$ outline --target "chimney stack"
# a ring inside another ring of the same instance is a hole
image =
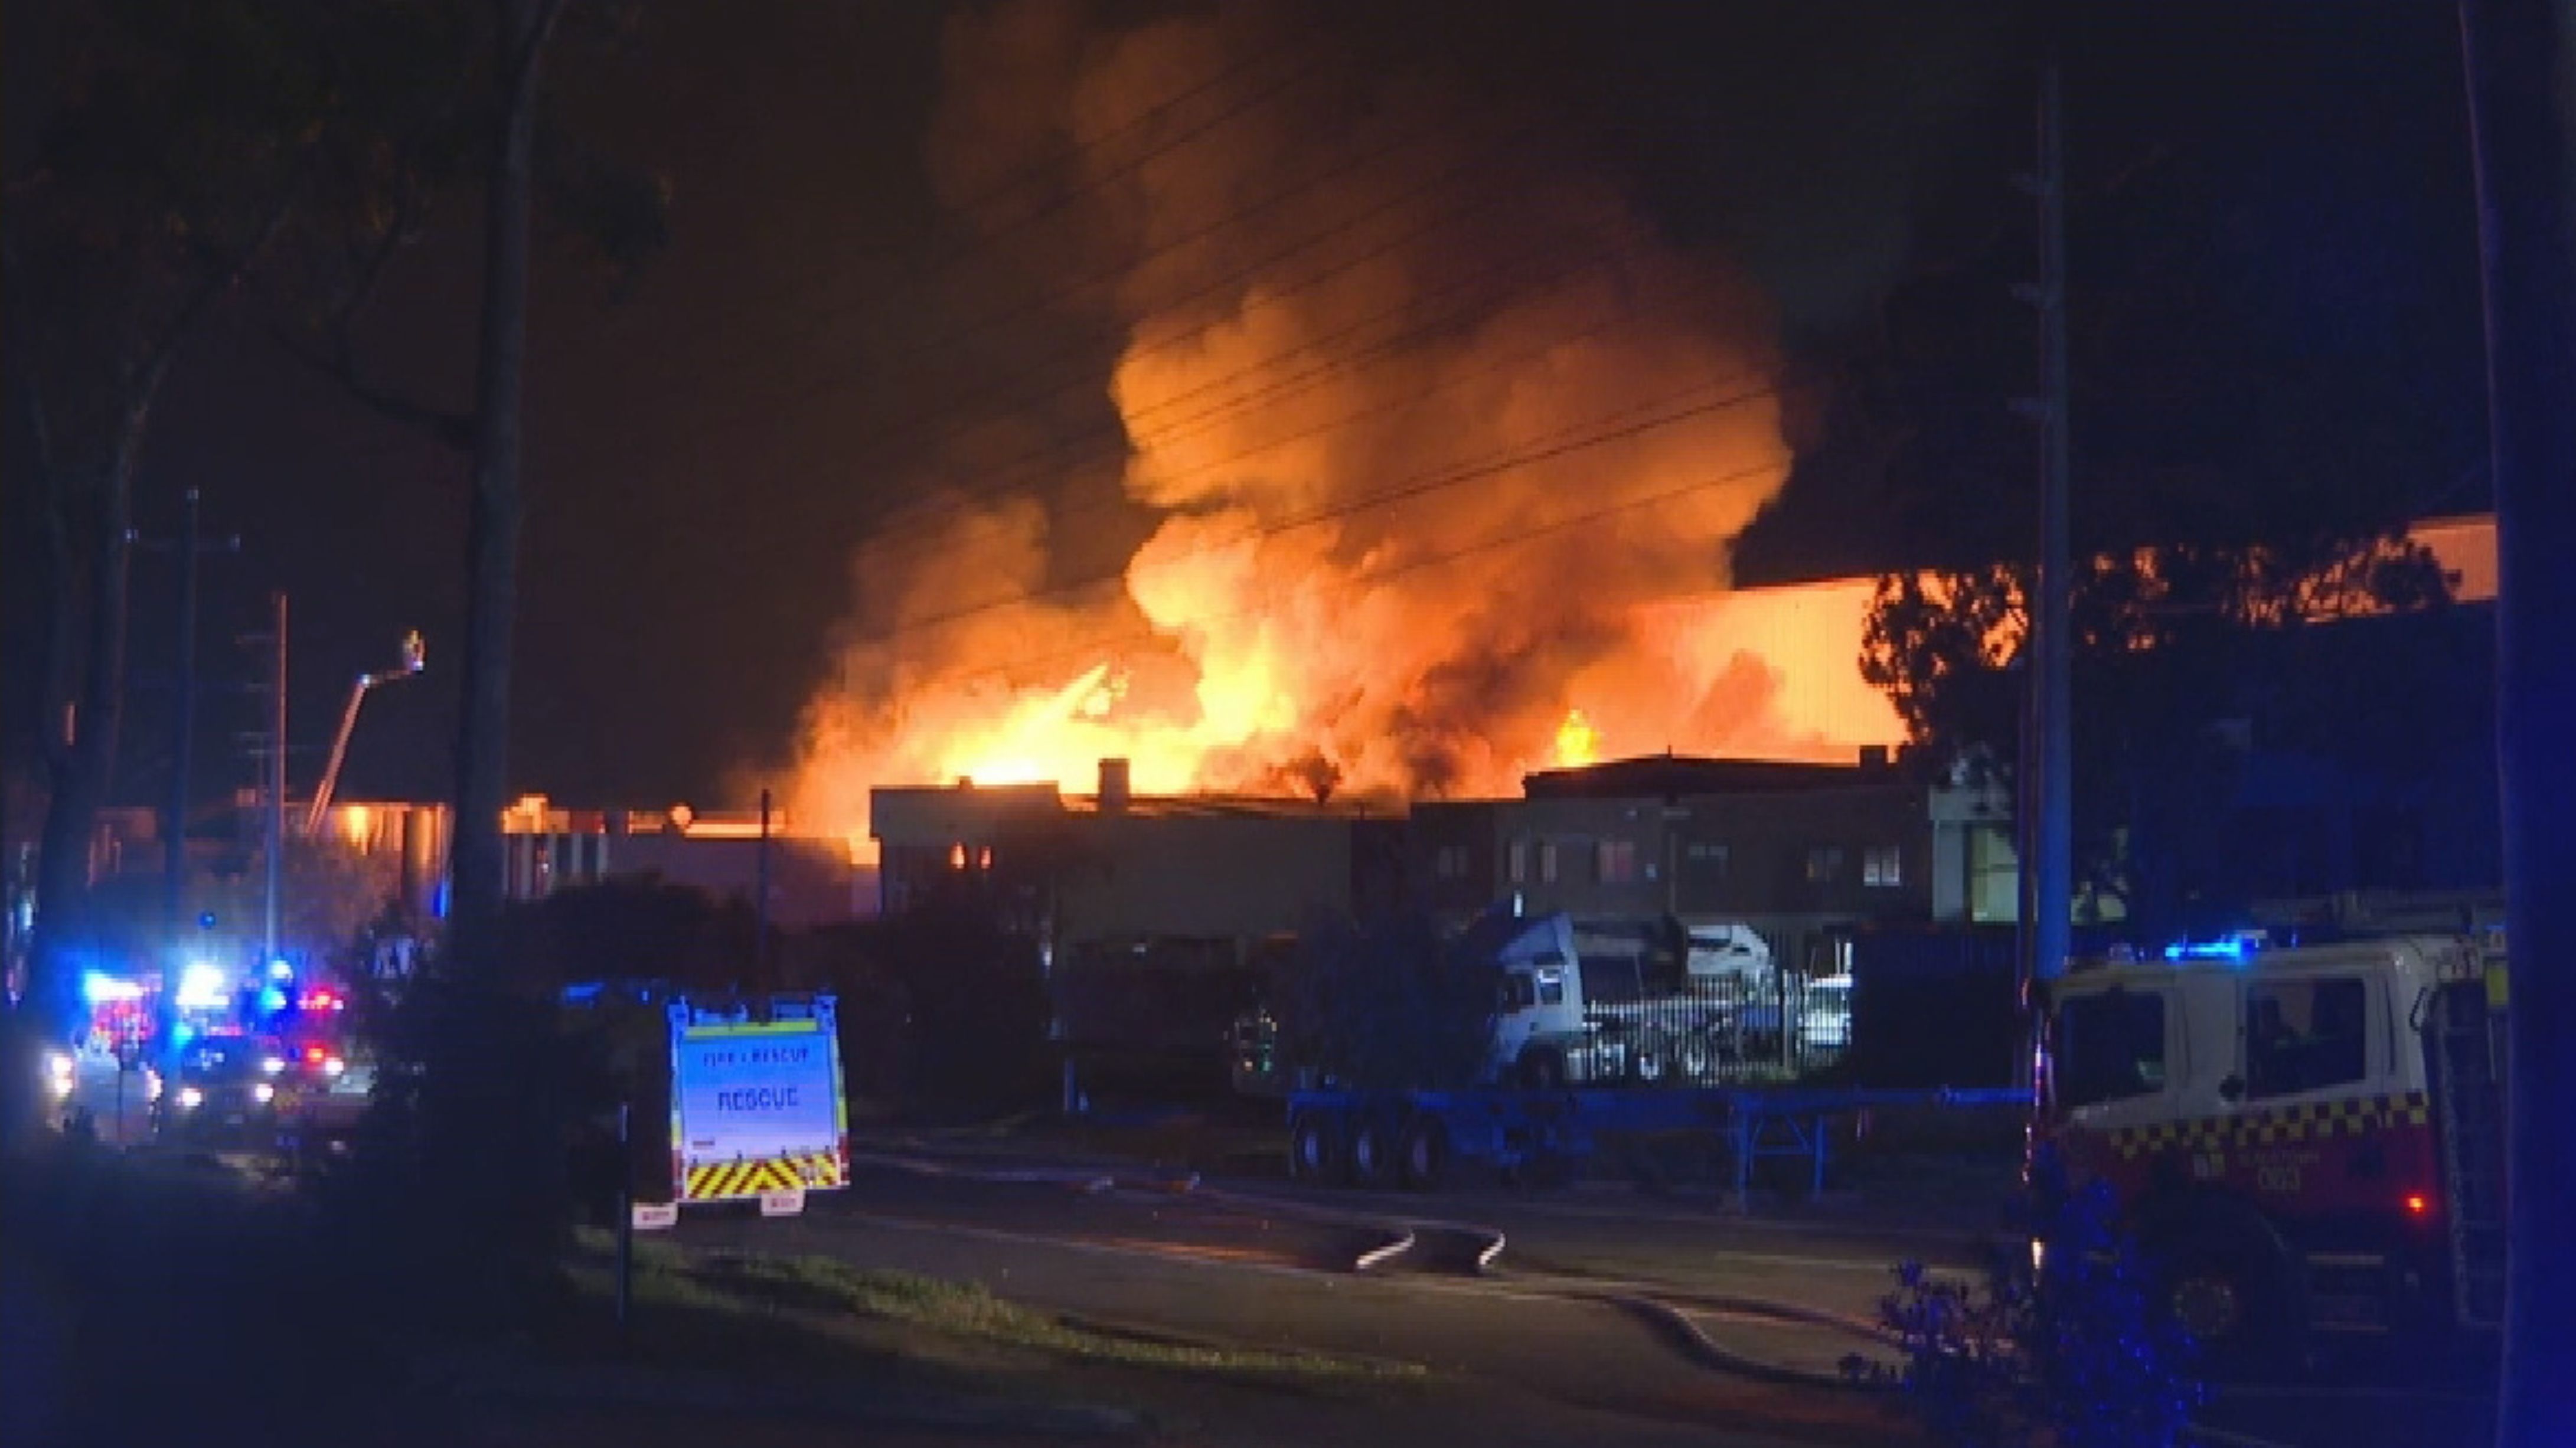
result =
[[[1858,762],[1862,771],[1871,773],[1883,771],[1890,765],[1890,752],[1888,746],[1874,744],[1860,746]]]
[[[1125,812],[1132,799],[1130,760],[1123,758],[1102,758],[1098,763],[1097,808],[1104,814]]]

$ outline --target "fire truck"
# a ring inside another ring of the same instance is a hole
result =
[[[2106,1181],[2154,1267],[2162,1304],[2216,1361],[2294,1365],[2329,1334],[2471,1334],[2498,1326],[2504,1298],[2503,935],[2493,931],[2472,935],[2414,935],[2268,948],[2261,935],[2080,963],[2050,989],[2044,1019],[2038,1140],[2053,1145],[2075,1182]]]

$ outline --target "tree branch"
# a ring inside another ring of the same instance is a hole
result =
[[[357,278],[331,324],[328,353],[303,341],[283,326],[271,326],[271,337],[288,356],[329,381],[350,398],[385,419],[424,434],[443,445],[461,451],[470,449],[473,429],[471,415],[440,410],[366,381],[357,361],[356,326],[371,305],[394,256],[402,249],[417,213],[417,198],[406,195],[382,234],[360,259]]]
[[[326,356],[300,341],[283,327],[270,328],[271,339],[288,356],[330,382],[356,402],[385,419],[418,432],[443,445],[459,451],[471,450],[474,422],[470,415],[435,408],[367,382],[358,372],[348,348],[342,347],[336,357]]]
[[[285,228],[302,195],[304,166],[301,161],[291,170],[292,177],[251,237],[229,264],[211,268],[184,299],[161,339],[150,347],[141,361],[125,380],[126,394],[151,396],[176,353],[214,305],[237,288]]]

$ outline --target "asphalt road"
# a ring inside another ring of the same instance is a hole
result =
[[[1525,1209],[1508,1230],[1552,1241],[1559,1258],[1542,1269],[1511,1266],[1508,1244],[1491,1271],[1478,1271],[1493,1238],[1486,1226],[1303,1193],[1109,1186],[1071,1165],[986,1159],[936,1170],[863,1169],[849,1192],[814,1199],[803,1219],[693,1218],[681,1231],[690,1243],[823,1253],[858,1264],[980,1281],[1001,1295],[1053,1311],[1165,1333],[1417,1363],[1434,1370],[1431,1384],[1360,1405],[1273,1393],[1252,1408],[1231,1398],[1183,1437],[1224,1443],[1410,1442],[1466,1431],[1480,1443],[1875,1444],[1904,1438],[1879,1403],[1712,1371],[1688,1352],[1686,1331],[1622,1304],[1626,1267],[1660,1259],[1702,1274],[1668,1291],[1684,1317],[1713,1337],[1824,1372],[1855,1340],[1812,1325],[1770,1321],[1687,1301],[1694,1290],[1728,1288],[1728,1267],[1669,1260],[1677,1249],[1706,1255],[1690,1223]],[[1840,1281],[1813,1294],[1863,1312],[1887,1268],[1876,1244],[1754,1227],[1728,1242],[1741,1280],[1770,1286],[1827,1273]],[[1624,1253],[1590,1256],[1582,1244],[1617,1239]]]
[[[1433,1369],[1429,1386],[1364,1406],[1271,1394],[1249,1411],[1234,1397],[1184,1425],[1181,1440],[1230,1443],[1411,1442],[1469,1434],[1482,1443],[1878,1443],[1907,1441],[1882,1404],[1848,1392],[1762,1378],[1740,1369],[1757,1362],[1826,1374],[1845,1353],[1872,1347],[1861,1334],[1900,1259],[1965,1271],[1986,1251],[1973,1233],[1849,1222],[1747,1217],[1701,1201],[1581,1193],[1472,1192],[1435,1197],[1308,1190],[1273,1182],[1163,1182],[1087,1160],[987,1149],[951,1153],[910,1146],[793,1220],[691,1215],[683,1241],[831,1255],[858,1264],[974,1280],[1027,1305],[1127,1326],[1240,1343],[1405,1360]],[[2474,1381],[2438,1383],[2409,1363],[2354,1364],[2328,1380],[2228,1388],[2204,1417],[2211,1427],[2294,1448],[2436,1448],[2485,1440],[2493,1401]],[[1797,1309],[1813,1320],[1784,1320],[1761,1303]]]

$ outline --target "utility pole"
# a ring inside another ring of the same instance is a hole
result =
[[[759,795],[759,819],[756,864],[756,884],[754,980],[765,989],[771,984],[768,965],[769,949],[772,791],[764,786]]]
[[[2565,642],[2576,621],[2576,576],[2565,564],[2576,543],[2576,261],[2576,125],[2567,64],[2576,54],[2576,17],[2550,0],[2459,0],[2478,205],[2492,470],[2499,530],[2498,741],[2507,913],[2507,1285],[2497,1438],[2500,1448],[2539,1448],[2576,1441],[2576,1284],[2576,1238],[2565,1229],[2565,1204],[2576,1195],[2576,1157],[2564,1148],[2568,1113],[2576,1108],[2576,973],[2576,905],[2565,889],[2576,851],[2567,823],[2576,808],[2576,759],[2566,748],[2567,702],[2576,696],[2576,654]]]
[[[191,792],[191,765],[195,724],[197,611],[200,555],[209,549],[200,540],[200,493],[193,487],[183,493],[182,527],[176,546],[179,576],[172,777],[165,826],[165,959],[156,1021],[166,1089],[178,1090],[177,998],[184,974],[181,945],[186,911],[186,828]],[[216,545],[225,552],[238,547],[238,537]]]
[[[2068,519],[2070,483],[2070,391],[2065,289],[2064,142],[2060,66],[2052,52],[2041,70],[2038,127],[2038,172],[2032,183],[2037,203],[2041,277],[2031,296],[2038,312],[2041,395],[2036,406],[2041,437],[2038,559],[2031,608],[2032,753],[2025,751],[2021,768],[2031,772],[2028,798],[2034,817],[2028,833],[2031,854],[2024,862],[2031,913],[2028,931],[2031,977],[2044,982],[2062,975],[2071,951],[2071,569]]]
[[[283,858],[286,848],[288,705],[288,595],[282,590],[272,593],[273,658],[270,684],[270,725],[266,763],[267,836],[262,967],[279,958]]]

